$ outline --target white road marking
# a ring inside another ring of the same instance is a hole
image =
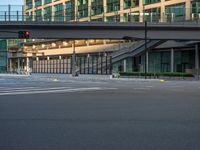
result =
[[[0,93],[0,96],[7,95],[23,95],[32,94],[36,94],[51,93],[58,93],[73,92],[79,92],[90,91],[105,90],[109,90],[107,89],[113,90],[117,88],[106,88],[96,87],[92,87],[90,88],[81,88],[65,89],[57,89],[53,90],[41,91],[22,91],[10,92]]]
[[[24,91],[28,91],[43,90],[50,90],[63,89],[72,88],[70,87],[58,87],[48,88],[42,87],[38,87],[30,88],[25,87],[21,88],[9,88],[11,89],[8,88],[4,90],[5,89],[1,90],[3,89],[0,89],[0,93],[3,92],[8,92],[12,91],[14,92],[17,91],[15,92]]]
[[[142,88],[134,88],[134,90],[150,90],[150,88],[144,88],[146,87]]]

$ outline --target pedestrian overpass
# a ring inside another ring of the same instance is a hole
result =
[[[137,39],[144,39],[145,35],[145,23],[128,23],[130,22],[122,23],[117,23],[95,22],[45,22],[23,21],[0,21],[0,39],[18,39],[18,31],[30,31],[30,38],[39,39],[122,39],[125,37],[131,37]],[[153,40],[200,40],[200,22],[194,22],[185,22],[163,23],[147,23],[147,38]]]

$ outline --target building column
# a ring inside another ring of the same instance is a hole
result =
[[[148,74],[149,70],[149,52],[147,50],[146,55],[146,71]]]
[[[186,0],[185,5],[185,7],[186,11],[185,9],[186,14],[186,18],[184,19],[189,20],[190,20],[191,16],[190,15],[191,4],[191,0]]]
[[[21,70],[20,63],[20,58],[18,58],[18,63],[17,72],[20,73],[20,68]]]
[[[78,21],[79,20],[78,11],[78,0],[75,0],[75,21]]]
[[[91,0],[88,0],[88,21],[91,22],[91,16],[92,18],[91,13]]]
[[[126,72],[127,70],[127,60],[125,58],[123,61],[123,72]]]
[[[165,22],[166,21],[165,16],[165,4],[164,6],[165,0],[161,0],[161,10],[160,14],[161,12],[160,17],[160,22]]]
[[[29,64],[29,58],[27,56],[26,61],[26,69],[27,67],[26,71],[29,72],[30,70],[30,65],[29,67],[30,62]]]
[[[144,14],[144,9],[143,0],[139,0],[139,22],[143,22],[144,20],[143,21],[144,16],[143,12]]]
[[[10,66],[9,71],[12,72],[13,71],[12,66],[12,59],[10,57],[9,62],[9,68]]]
[[[103,16],[103,20],[102,18],[103,22],[106,22],[107,18],[106,20],[107,7],[107,0],[103,0],[103,11],[104,9]]]
[[[197,48],[199,48],[197,43],[195,46],[195,71],[198,78],[199,74],[199,49]]]
[[[171,52],[171,60],[170,58],[171,62],[171,72],[174,72],[174,49],[172,47]]]
[[[119,13],[120,17],[120,22],[124,22],[124,18],[123,15],[125,14],[122,13],[124,9],[124,0],[120,0],[120,10],[119,11],[120,15]]]

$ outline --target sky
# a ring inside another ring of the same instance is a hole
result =
[[[9,5],[7,4],[14,5],[23,5],[23,0],[0,0],[0,5]]]

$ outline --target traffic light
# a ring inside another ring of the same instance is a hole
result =
[[[18,34],[18,38],[21,39],[29,39],[30,37],[30,32],[26,31],[19,31]]]

